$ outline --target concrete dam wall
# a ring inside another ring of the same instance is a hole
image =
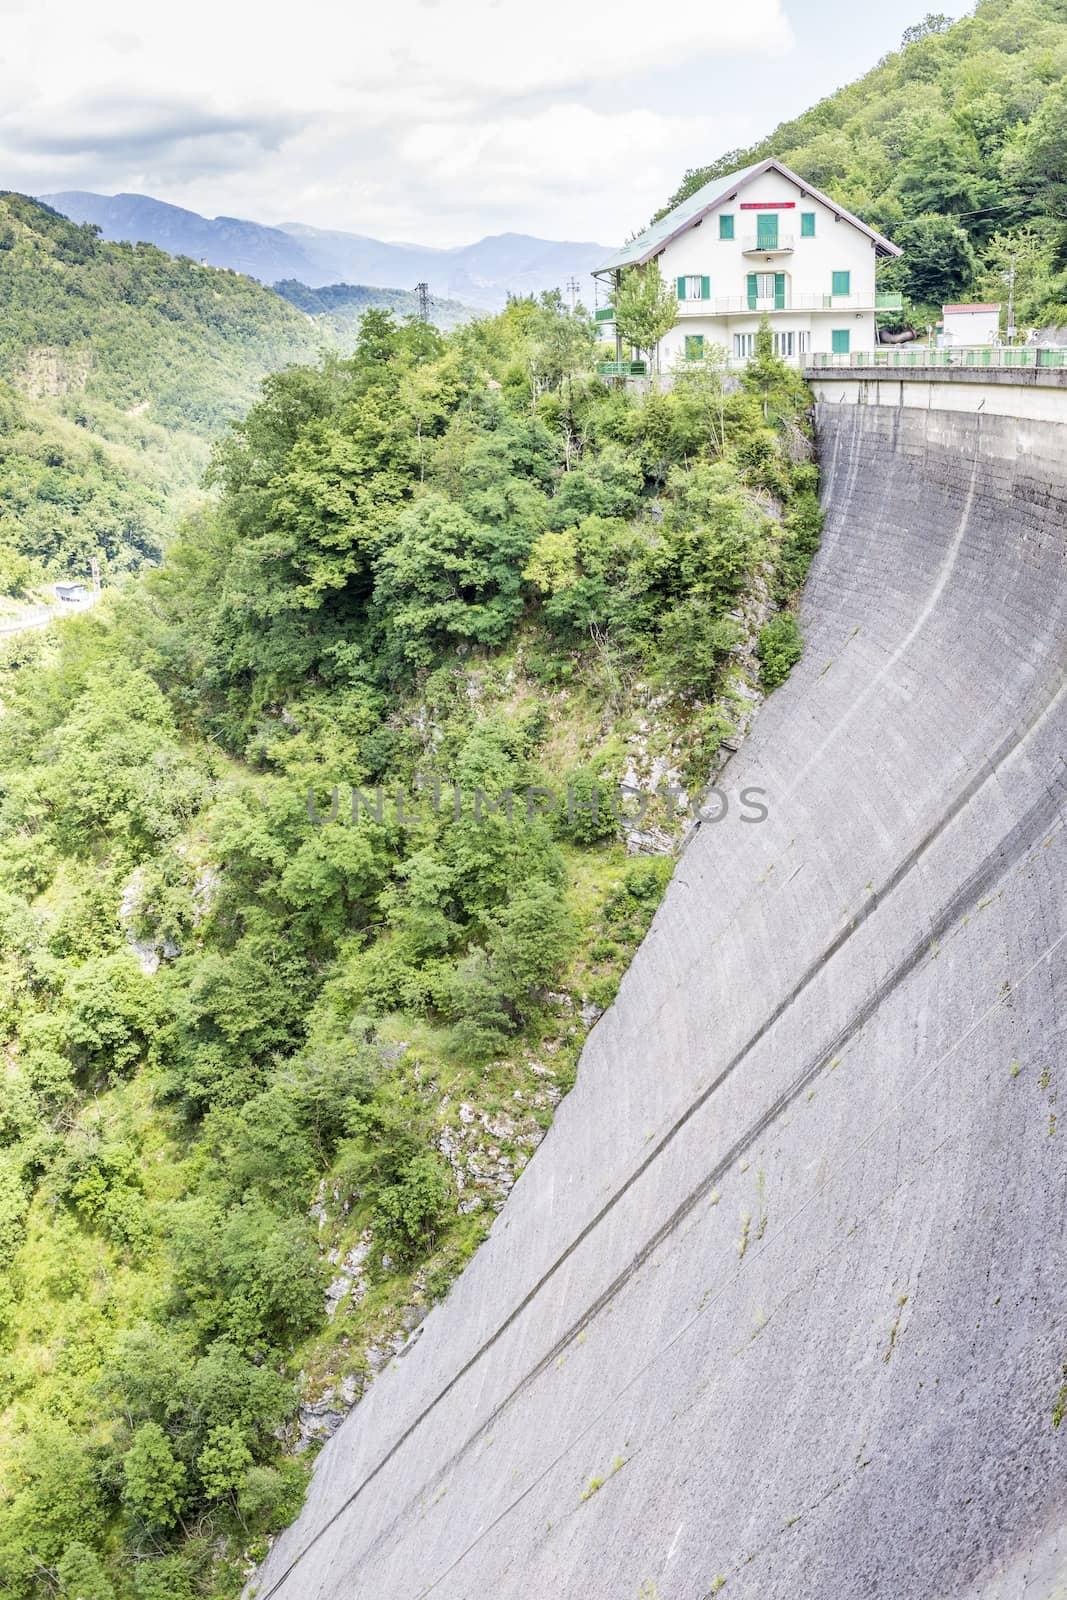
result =
[[[805,659],[767,704],[723,784],[766,790],[767,820],[743,825],[738,812],[697,832],[613,1006],[589,1035],[576,1084],[467,1272],[321,1453],[303,1516],[276,1544],[254,1588],[265,1600],[702,1600],[723,1590],[726,1600],[1050,1600],[1067,1595],[1067,1279],[1067,967],[1067,767],[1067,432],[1055,422],[872,405],[821,404],[818,417],[828,527],[805,594]]]

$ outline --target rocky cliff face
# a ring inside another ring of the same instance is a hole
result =
[[[1064,1085],[1067,664],[1067,482],[1062,428],[1006,418],[837,405],[818,417],[829,525],[806,593],[806,659],[765,707],[729,770],[730,790],[764,789],[767,820],[746,824],[735,814],[696,833],[615,1004],[589,1035],[576,1085],[471,1266],[323,1450],[303,1517],[278,1543],[254,1587],[259,1599],[702,1600],[724,1588],[729,1599],[1048,1600],[1064,1582],[1067,1279],[1061,1251],[1067,1168]]]

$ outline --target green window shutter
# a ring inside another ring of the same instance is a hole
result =
[[[680,275],[677,279],[677,297],[680,301],[685,299],[685,277]]]
[[[755,309],[757,296],[757,276],[754,272],[747,274],[747,296],[750,309]]]
[[[815,237],[815,225],[816,217],[815,213],[809,212],[803,212],[801,215],[801,237]]]
[[[684,343],[685,361],[699,361],[703,359],[704,351],[704,335],[686,335]]]
[[[704,300],[710,300],[710,278],[707,276],[701,276],[701,298]]]
[[[733,214],[720,214],[719,221],[719,236],[721,240],[733,240],[734,236],[734,218]]]
[[[774,302],[776,310],[785,309],[785,273],[774,273]]]
[[[831,330],[832,353],[850,353],[850,329],[835,329]]]
[[[850,271],[834,271],[832,275],[832,292],[834,296],[850,294]]]

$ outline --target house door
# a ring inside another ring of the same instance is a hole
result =
[[[747,277],[747,296],[749,309],[755,310],[786,309],[785,273],[749,273]]]
[[[757,249],[775,250],[778,246],[778,216],[776,212],[760,212],[757,216]]]

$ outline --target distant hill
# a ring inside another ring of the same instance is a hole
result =
[[[0,324],[0,374],[37,399],[77,393],[127,411],[136,408],[164,426],[208,436],[244,412],[267,371],[313,355],[322,341],[305,317],[261,285],[233,272],[212,270],[175,258],[152,245],[105,242],[46,206],[19,194],[0,195],[0,300],[6,313]]]
[[[184,255],[217,267],[228,267],[268,283],[290,277],[309,281],[308,274],[315,274],[315,265],[298,241],[280,230],[235,218],[221,217],[209,220],[194,212],[138,194],[101,195],[81,190],[38,197],[74,222],[96,224],[106,240],[151,243],[173,255]]]
[[[89,557],[99,556],[106,574],[152,560],[204,471],[210,440],[247,409],[266,373],[291,362],[312,359],[324,341],[322,326],[250,278],[176,259],[154,246],[106,242],[27,196],[3,192],[0,196],[0,505],[0,592],[24,591],[43,575],[87,574]]]
[[[47,194],[40,198],[72,220],[97,224],[105,238],[135,243],[144,240],[170,252],[249,274],[267,284],[290,278],[314,288],[335,284],[380,285],[411,291],[419,281],[427,281],[435,298],[457,300],[484,309],[498,309],[510,294],[538,293],[545,289],[564,288],[570,275],[580,278],[584,297],[591,297],[587,275],[607,254],[605,246],[590,242],[551,241],[513,233],[487,237],[471,245],[442,250],[416,244],[384,242],[358,234],[320,229],[293,222],[277,228],[229,217],[210,218],[139,194],[108,196],[84,191]]]
[[[337,343],[343,347],[346,341],[354,338],[362,313],[371,307],[390,310],[400,317],[419,314],[419,299],[412,291],[337,283],[313,288],[298,280],[286,279],[274,284],[274,290],[296,308],[317,319],[322,328],[332,334]],[[430,320],[444,332],[471,317],[473,308],[455,300],[443,299],[432,296],[429,309]]]

